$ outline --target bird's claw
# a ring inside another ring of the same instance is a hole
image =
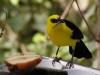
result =
[[[63,58],[58,57],[60,58],[56,57],[55,57],[52,62],[53,67],[55,63],[56,62],[60,63],[60,60]]]
[[[72,61],[69,61],[66,65],[65,67],[64,65],[62,69],[69,69],[74,68],[74,65]]]
[[[72,61],[69,61],[66,65],[67,68],[69,69],[74,68],[74,65]]]

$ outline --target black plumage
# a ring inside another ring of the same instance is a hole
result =
[[[62,21],[66,23],[66,27],[67,26],[73,30],[73,35],[70,37],[73,39],[79,40],[76,44],[75,48],[73,50],[73,47],[71,46],[69,46],[69,51],[71,55],[73,51],[76,51],[74,53],[74,57],[80,58],[84,57],[85,58],[92,58],[92,54],[91,53],[88,49],[84,43],[81,39],[83,39],[83,35],[79,28],[74,24],[73,23],[69,21],[64,19],[64,20]]]
[[[65,19],[62,21],[65,22],[67,27],[71,28],[73,31],[73,35],[70,37],[73,39],[82,39],[83,37],[83,35],[79,28],[73,23]]]
[[[69,51],[71,55],[72,53],[75,49],[74,56],[75,57],[79,58],[83,58],[83,57],[88,59],[91,58],[92,58],[92,54],[91,53],[85,45],[81,39],[80,42],[77,42],[75,48],[73,50],[72,46],[69,46]]]

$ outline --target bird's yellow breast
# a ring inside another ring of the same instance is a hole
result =
[[[67,27],[65,23],[60,23],[60,24],[56,26],[52,23],[48,22],[46,28],[47,32],[49,37],[53,43],[59,46],[68,46],[66,45],[71,46],[75,46],[77,40],[75,40],[71,38],[73,31],[68,27]]]

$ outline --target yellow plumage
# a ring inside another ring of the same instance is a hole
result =
[[[60,46],[75,46],[77,41],[78,40],[71,39],[71,38],[73,31],[68,27],[67,27],[65,23],[59,23],[57,26],[57,23],[53,23],[52,24],[51,19],[56,19],[60,17],[57,15],[53,15],[49,17],[47,21],[46,30],[48,35],[50,39],[55,45]]]

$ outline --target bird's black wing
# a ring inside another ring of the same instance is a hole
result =
[[[62,21],[66,23],[66,27],[67,26],[73,30],[73,35],[70,37],[73,39],[82,39],[83,37],[83,35],[79,28],[74,24],[71,22],[65,19]]]
[[[88,59],[91,58],[92,58],[92,54],[91,53],[82,40],[79,41],[81,42],[77,42],[74,50],[71,45],[70,47],[69,45],[69,51],[72,56],[73,51],[76,51],[74,53],[74,57],[80,58],[84,58],[83,57]]]

